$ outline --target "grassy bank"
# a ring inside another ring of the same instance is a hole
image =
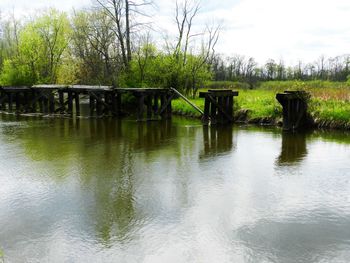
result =
[[[332,128],[339,128],[350,129],[350,87],[347,83],[320,81],[300,82],[302,81],[291,81],[279,82],[275,81],[262,83],[255,89],[251,90],[236,83],[221,85],[210,83],[205,90],[213,88],[232,88],[239,91],[239,96],[235,98],[235,104],[234,108],[236,119],[249,123],[267,122],[274,124],[278,123],[282,117],[282,109],[275,97],[276,93],[286,90],[305,90],[311,94],[311,98],[309,104],[309,112],[314,120],[317,127]],[[173,102],[174,111],[180,114],[196,117],[200,117],[200,114],[182,100],[178,99]],[[203,109],[205,100],[198,98],[192,100],[196,105]]]

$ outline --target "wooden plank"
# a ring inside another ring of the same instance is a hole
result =
[[[200,98],[205,98],[206,94],[210,94],[214,97],[219,97],[234,96],[238,96],[239,92],[238,91],[228,90],[209,90],[206,92],[200,92],[199,95]]]
[[[2,86],[1,89],[7,92],[18,92],[29,91],[31,90],[30,87],[26,86]]]
[[[177,94],[181,98],[196,110],[202,115],[204,115],[204,112],[202,110],[189,100],[183,95],[180,92],[173,88],[170,89]]]
[[[73,85],[68,88],[68,90],[75,91],[81,91],[85,92],[92,91],[96,92],[101,91],[101,92],[106,91],[112,90],[113,88],[113,86],[98,86],[80,85]]]
[[[115,88],[114,90],[118,92],[143,92],[152,93],[169,92],[169,89],[163,88]]]
[[[35,90],[59,90],[66,89],[70,86],[66,85],[62,85],[50,84],[42,84],[38,85],[33,85],[31,88]]]

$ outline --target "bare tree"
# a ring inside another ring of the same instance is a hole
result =
[[[318,75],[318,76],[320,79],[324,79],[325,75],[325,60],[326,62],[325,56],[322,55],[317,61],[316,64]]]
[[[183,64],[187,63],[186,62],[190,39],[200,34],[192,34],[191,32],[193,24],[194,19],[200,9],[199,2],[194,0],[186,0],[179,4],[180,3],[176,0],[175,17],[176,22],[178,31],[178,36],[176,46],[174,50],[174,55],[178,60],[180,52],[183,52]]]
[[[215,53],[215,47],[219,38],[221,28],[220,24],[216,26],[206,27],[206,30],[203,34],[207,36],[207,39],[202,41],[201,53],[195,57],[193,56],[191,57],[195,58],[192,63],[190,63],[191,82],[191,86],[192,96],[195,97],[199,87],[198,88],[197,78],[198,74],[203,68],[210,64],[214,57]]]
[[[122,57],[123,64],[126,69],[129,69],[129,65],[132,58],[132,39],[131,34],[136,31],[143,26],[147,26],[147,23],[138,22],[137,19],[140,16],[149,16],[141,10],[147,6],[153,5],[152,0],[142,0],[138,1],[124,0],[96,0],[99,6],[103,8],[114,22],[115,25],[114,32],[117,38],[119,44]]]
[[[179,83],[181,82],[183,86],[179,87],[186,91],[186,93],[190,93],[194,96],[198,89],[199,73],[209,72],[210,64],[213,60],[215,63],[214,48],[218,40],[221,27],[220,25],[216,25],[210,26],[206,25],[205,29],[201,30],[198,32],[193,32],[194,21],[200,10],[200,0],[176,0],[175,5],[175,21],[177,28],[177,35],[172,54],[175,62],[174,67],[177,71],[172,74],[171,84],[178,88]],[[195,45],[195,41],[196,37],[202,37],[198,40],[202,43],[199,47]],[[182,80],[180,80],[180,73],[184,75]]]
[[[82,64],[81,70],[83,71],[81,77],[85,82],[90,83],[93,79],[99,83],[110,83],[116,86],[119,73],[119,67],[117,66],[119,61],[119,52],[118,47],[113,29],[114,23],[104,10],[98,10],[93,12],[83,12],[75,13],[73,21],[73,28],[74,32],[72,40],[72,48],[75,56],[79,58]]]

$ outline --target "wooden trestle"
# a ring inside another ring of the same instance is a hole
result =
[[[208,90],[208,92],[200,92],[200,97],[205,99],[203,121],[206,125],[210,121],[211,124],[216,124],[233,123],[234,120],[233,115],[233,97],[238,95],[238,91],[226,90],[220,90]]]
[[[89,98],[90,115],[103,116],[109,115],[116,116],[120,116],[122,112],[122,95],[126,93],[132,94],[137,99],[137,120],[150,120],[160,118],[170,118],[172,114],[171,102],[175,94],[172,90],[168,89],[154,88],[115,88],[111,86],[93,86],[75,85],[71,86],[59,85],[34,85],[36,86],[6,87],[0,87],[0,110],[11,112],[15,109],[16,113],[34,113],[38,112],[46,114],[67,114],[80,116],[80,101],[82,97]]]
[[[304,128],[308,125],[308,116],[307,111],[308,107],[307,102],[307,97],[309,96],[306,92],[302,91],[285,91],[284,93],[280,93],[276,94],[276,98],[283,108],[283,130],[294,130]]]

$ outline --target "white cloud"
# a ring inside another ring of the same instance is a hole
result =
[[[220,16],[225,17],[226,22],[229,26],[225,33],[223,34],[219,45],[219,49],[230,52],[253,56],[262,62],[269,58],[278,59],[282,57],[289,61],[295,61],[301,59],[309,61],[314,59],[323,54],[331,56],[339,55],[349,52],[349,45],[350,27],[347,22],[350,9],[350,2],[339,0],[328,1],[316,0],[267,0],[263,1],[255,0],[244,0],[238,5],[230,9],[213,11],[214,12],[221,12]]]

